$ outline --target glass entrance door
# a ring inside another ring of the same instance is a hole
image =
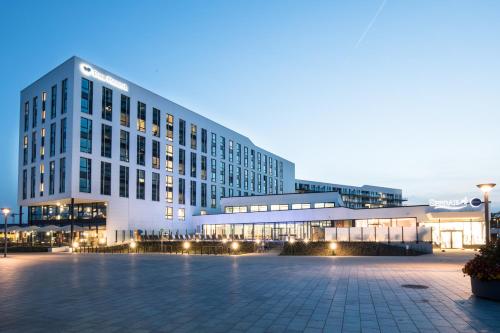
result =
[[[458,249],[463,248],[463,232],[461,231],[442,231],[441,234],[441,248],[450,249],[454,248]]]
[[[463,248],[463,232],[461,231],[453,231],[452,234],[452,248],[459,248],[459,249]]]

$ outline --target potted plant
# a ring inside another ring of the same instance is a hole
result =
[[[500,301],[500,239],[495,242],[492,242],[482,247],[477,255],[467,263],[462,270],[463,272],[471,277],[471,285],[473,294],[479,297]]]

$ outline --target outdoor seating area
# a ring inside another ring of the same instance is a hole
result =
[[[50,247],[71,246],[71,238],[74,242],[78,242],[84,245],[90,245],[105,244],[104,232],[104,228],[93,228],[83,227],[79,225],[66,225],[62,226],[48,225],[41,227],[33,225],[29,226],[20,226],[16,225],[7,227],[7,233],[8,247],[22,247],[26,246],[33,247]],[[0,228],[0,242],[3,246],[4,240],[4,230]],[[73,237],[71,237],[71,231],[73,228]]]

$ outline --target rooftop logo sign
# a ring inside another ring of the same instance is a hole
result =
[[[457,210],[465,208],[470,204],[471,207],[478,207],[481,205],[482,201],[478,198],[474,198],[469,201],[466,196],[462,199],[454,200],[435,200],[433,199],[429,200],[429,205],[434,208],[436,209]]]
[[[112,86],[117,88],[128,92],[128,86],[127,84],[117,80],[112,77],[101,72],[95,69],[91,66],[87,64],[81,62],[80,66],[80,70],[83,75],[95,78]]]

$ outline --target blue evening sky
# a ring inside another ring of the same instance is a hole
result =
[[[500,182],[500,1],[494,1],[227,1],[5,1],[0,1],[0,24],[2,77],[0,81],[0,139],[4,148],[0,165],[0,205],[15,206],[17,185],[19,91],[72,55],[78,55],[159,94],[250,137],[255,143],[296,163],[296,176],[300,178],[356,185],[369,184],[402,188],[410,203],[427,203],[429,199],[455,199],[480,195],[474,184],[484,181]],[[500,210],[500,185],[491,195],[495,206]]]

